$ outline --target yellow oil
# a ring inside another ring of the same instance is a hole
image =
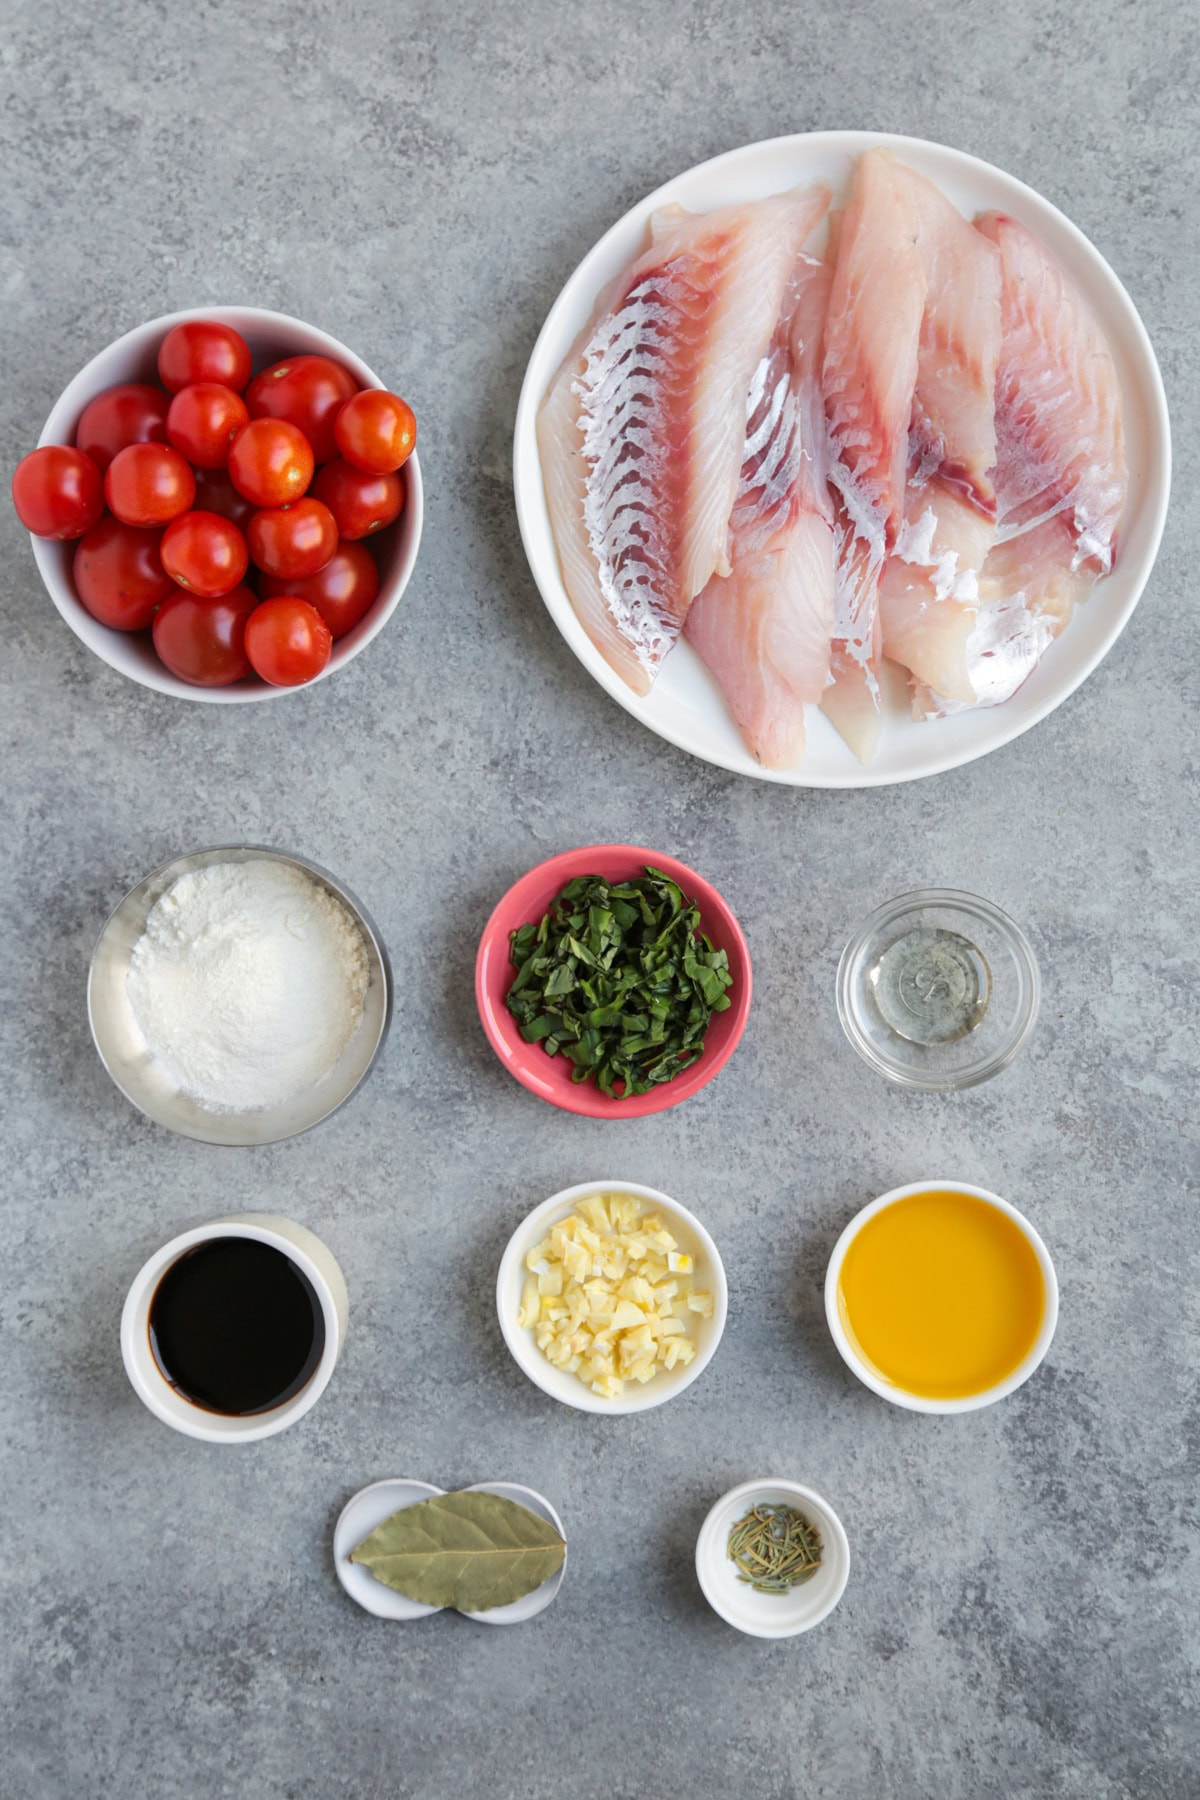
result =
[[[886,1382],[920,1397],[946,1399],[975,1396],[998,1384],[1019,1367],[1034,1346],[1044,1317],[1046,1294],[1040,1263],[1024,1232],[1007,1214],[985,1200],[956,1191],[932,1191],[897,1200],[871,1217],[853,1238],[842,1264],[837,1298],[841,1324],[861,1358]]]

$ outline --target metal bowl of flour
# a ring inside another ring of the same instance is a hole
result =
[[[237,845],[210,848],[179,857],[151,872],[125,895],[104,926],[93,953],[88,978],[88,1013],[93,1038],[104,1068],[128,1100],[151,1120],[181,1135],[219,1145],[265,1145],[297,1135],[321,1122],[346,1102],[368,1076],[386,1039],[392,1013],[392,977],[386,951],[374,922],[356,897],[325,869],[304,859],[259,846]],[[134,947],[144,931],[150,910],[179,877],[211,865],[258,861],[278,862],[308,876],[341,903],[361,931],[370,976],[361,1021],[333,1069],[316,1084],[282,1104],[243,1112],[209,1110],[182,1090],[168,1069],[150,1052],[129,1001],[126,982]]]

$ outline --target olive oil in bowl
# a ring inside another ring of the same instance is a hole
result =
[[[890,1399],[918,1410],[968,1410],[1002,1396],[1027,1378],[1048,1347],[1056,1316],[1057,1296],[1051,1264],[1038,1236],[1016,1210],[982,1190],[936,1185],[899,1190],[868,1207],[847,1227],[831,1259],[826,1298],[827,1316],[840,1352],[862,1380]]]

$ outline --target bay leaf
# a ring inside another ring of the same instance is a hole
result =
[[[403,1508],[384,1520],[351,1554],[350,1561],[367,1566],[375,1578],[417,1602],[481,1613],[515,1601],[540,1586],[563,1566],[566,1544],[552,1524],[531,1510],[507,1498],[481,1491],[461,1491],[437,1496]]]

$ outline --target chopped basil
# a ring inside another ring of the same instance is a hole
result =
[[[512,932],[510,955],[517,972],[506,1000],[526,1042],[540,1043],[549,1054],[562,1054],[573,1064],[572,1081],[592,1080],[614,1100],[645,1092],[681,1073],[700,1057],[711,1016],[730,1006],[728,956],[699,931],[699,908],[662,872],[647,866],[645,876],[612,885],[597,875],[577,877],[565,886],[539,924],[527,924]]]

